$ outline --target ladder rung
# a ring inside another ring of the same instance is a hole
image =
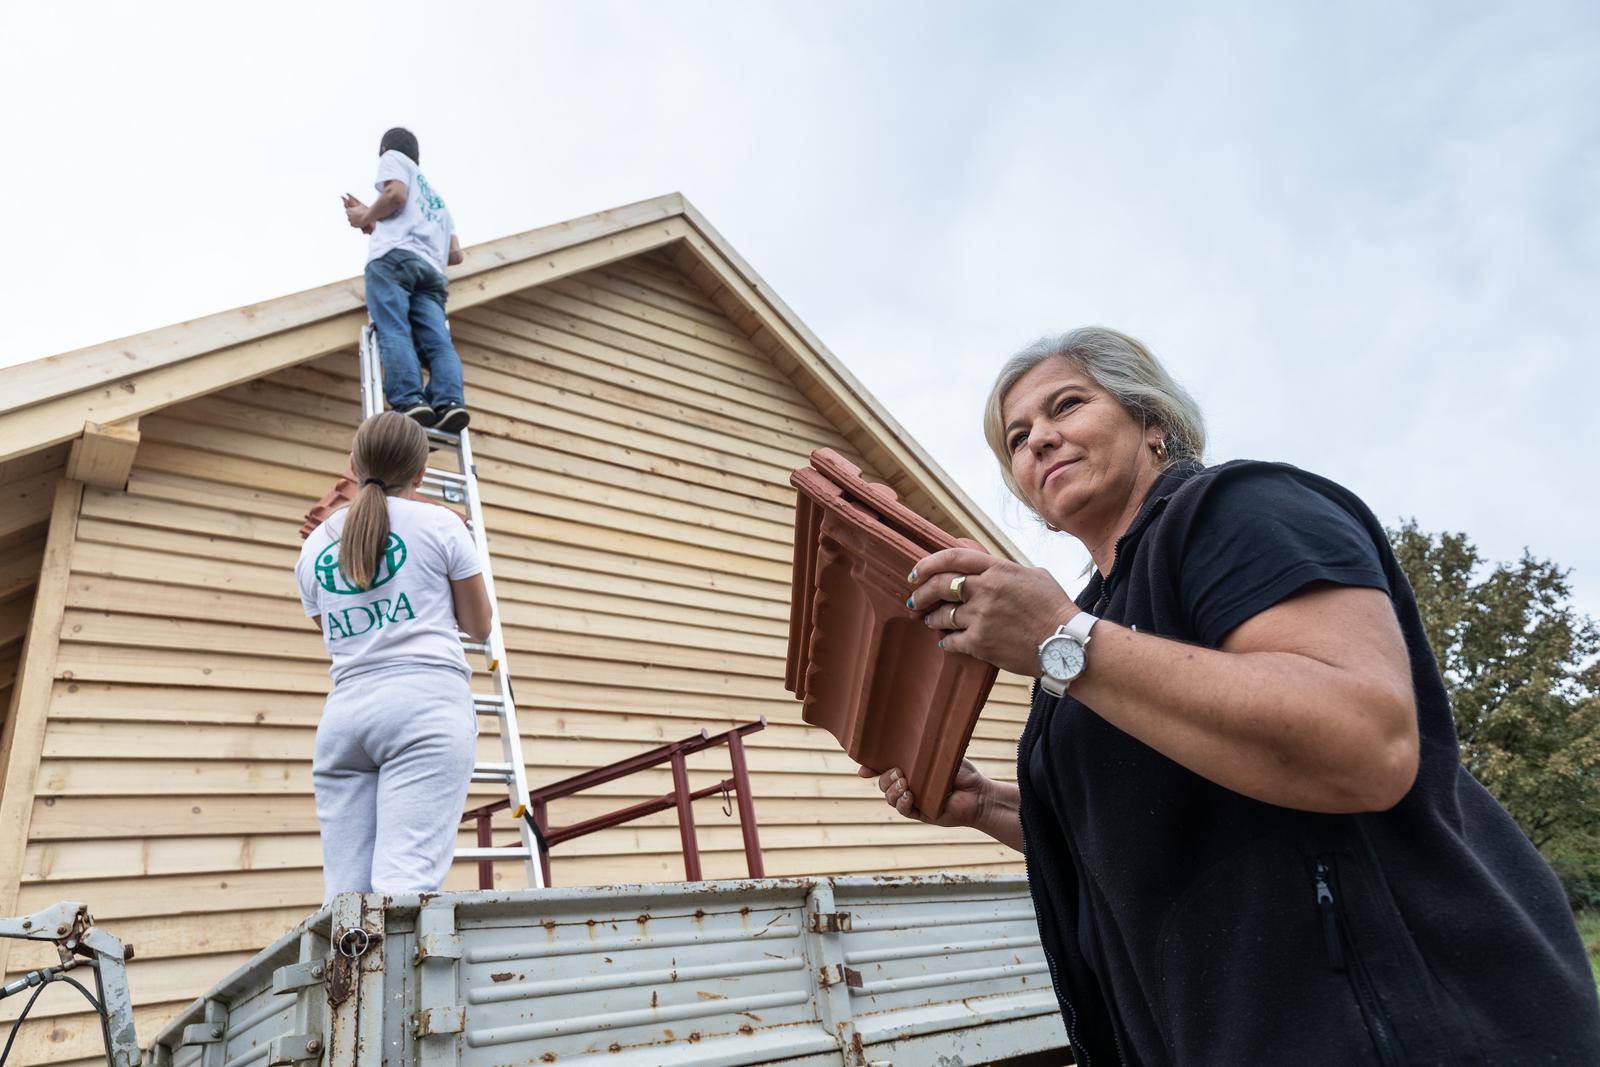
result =
[[[459,861],[505,859],[524,859],[530,856],[529,850],[519,846],[508,846],[506,847],[475,847],[457,848],[454,853],[454,860]]]
[[[474,766],[472,773],[472,780],[476,782],[506,782],[511,780],[513,775],[513,767],[510,763],[481,763]]]
[[[456,850],[456,861],[524,861],[531,886],[543,886],[534,840],[538,832],[524,816],[526,809],[526,767],[509,679],[502,676],[494,694],[472,693],[473,715],[497,717],[502,752],[500,761],[475,763],[469,779],[475,783],[491,783],[506,790],[522,843],[514,846],[467,847]],[[456,434],[424,426],[430,452],[454,451],[433,461],[448,466],[426,466],[416,494],[423,499],[444,504],[466,519],[474,543],[482,548],[482,571],[485,583],[492,593],[493,580],[472,448],[473,440],[465,428]],[[375,328],[370,322],[361,331],[359,351],[363,416],[383,409],[381,362]],[[503,669],[493,650],[503,647],[503,634],[497,612],[493,627],[485,641],[457,632],[464,651],[482,654],[490,673]]]
[[[459,435],[454,433],[450,433],[433,428],[424,428],[426,435],[430,441],[438,442],[444,444],[455,446],[459,445]]]

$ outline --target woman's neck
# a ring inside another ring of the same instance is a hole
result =
[[[1108,576],[1115,562],[1116,544],[1132,524],[1160,473],[1154,466],[1141,465],[1121,506],[1106,514],[1101,521],[1088,523],[1085,527],[1075,528],[1064,526],[1063,530],[1078,538],[1089,551],[1096,569],[1103,579]]]

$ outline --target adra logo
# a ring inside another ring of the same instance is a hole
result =
[[[339,567],[340,543],[337,539],[320,553],[314,564],[314,570],[318,584],[326,591],[337,594],[348,595],[369,592],[386,584],[393,579],[407,559],[407,547],[400,537],[391,530],[383,551],[380,556],[371,586],[367,589],[357,588],[344,576]]]
[[[372,630],[381,630],[385,625],[414,619],[415,615],[405,594],[401,593],[395,601],[382,597],[367,605],[357,605],[337,610],[329,610],[326,614],[329,642],[361,635]]]

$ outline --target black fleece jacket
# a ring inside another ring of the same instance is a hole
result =
[[[1214,785],[1112,726],[1069,694],[1057,701],[1037,688],[1019,749],[1021,812],[1030,883],[1051,972],[1080,1064],[1484,1064],[1600,1064],[1600,1007],[1576,927],[1558,881],[1513,820],[1462,766],[1444,683],[1425,636],[1414,596],[1379,523],[1355,495],[1324,479],[1281,464],[1238,462],[1211,468],[1182,464],[1161,477],[1118,547],[1110,576],[1094,575],[1078,607],[1139,631],[1214,648],[1236,624],[1316,581],[1386,589],[1393,603],[1410,654],[1421,743],[1419,776],[1407,796],[1390,811],[1352,815],[1307,813],[1262,803]]]

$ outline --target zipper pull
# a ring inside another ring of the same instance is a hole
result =
[[[1318,861],[1315,867],[1315,883],[1316,901],[1321,915],[1328,960],[1334,970],[1342,972],[1346,967],[1339,931],[1334,896],[1328,879],[1329,869],[1326,863]]]

